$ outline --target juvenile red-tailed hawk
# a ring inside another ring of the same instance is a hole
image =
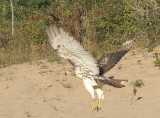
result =
[[[135,40],[126,41],[118,50],[100,58],[97,63],[91,54],[83,48],[83,47],[78,41],[74,39],[74,37],[69,35],[62,27],[59,28],[55,25],[51,25],[47,28],[47,32],[49,39],[49,41],[52,46],[57,52],[59,55],[65,59],[69,59],[73,65],[74,67],[76,76],[82,79],[85,87],[91,95],[92,97],[92,110],[96,110],[94,109],[100,110],[101,108],[101,102],[104,98],[102,87],[103,85],[108,84],[112,86],[117,88],[121,88],[125,86],[121,84],[121,81],[128,81],[126,80],[120,80],[108,78],[103,76],[104,72],[105,73],[115,66],[122,57],[123,56],[128,52],[135,42]],[[94,92],[96,92],[98,97],[98,104],[96,107],[95,100],[96,100]]]

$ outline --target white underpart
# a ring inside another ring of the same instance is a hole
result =
[[[98,84],[94,81],[96,80],[92,80],[87,78],[88,79],[83,79],[84,85],[85,87],[91,95],[93,100],[94,98],[95,100],[95,96],[94,92],[96,91],[97,93],[98,99],[99,99],[103,100],[104,98],[103,92],[102,89],[98,89],[100,88],[95,89],[95,91],[94,90],[93,86],[96,86]]]
[[[98,98],[102,100],[104,99],[104,97],[102,89],[97,88],[96,90]]]
[[[84,85],[88,92],[91,94],[93,100],[94,98],[95,100],[94,88],[92,87],[98,84],[93,80],[86,78],[88,79],[83,79]]]

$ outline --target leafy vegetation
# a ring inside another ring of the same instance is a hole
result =
[[[154,66],[159,66],[160,68],[160,54],[159,54],[155,52],[153,57],[155,58],[155,61],[152,62],[156,65]]]
[[[48,43],[46,34],[45,30],[46,26],[52,23],[63,26],[66,30],[73,34],[84,46],[87,49],[91,52],[96,59],[121,45],[124,41],[134,38],[138,38],[140,46],[148,47],[155,46],[159,44],[160,34],[160,11],[159,7],[160,3],[159,0],[100,0],[102,1],[94,0],[26,0],[13,0],[14,14],[15,23],[14,26],[14,36],[11,35],[11,16],[10,0],[0,0],[0,25],[0,65],[2,66],[15,63],[20,63],[33,60],[52,57],[52,55],[55,55],[54,51]]]
[[[137,80],[134,81],[136,82],[131,82],[131,86],[132,84],[135,89],[136,87],[141,88],[144,84],[142,80],[141,79],[137,79]],[[135,92],[135,94],[136,94],[136,93]]]
[[[155,47],[156,46],[152,45],[148,47],[148,52],[153,52],[153,51]]]

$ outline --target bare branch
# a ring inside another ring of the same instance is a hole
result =
[[[139,0],[141,1],[137,0],[130,0],[132,1],[128,0],[124,0],[124,3],[125,1],[127,5],[131,7],[135,12],[136,10],[138,14],[142,16],[140,17],[146,17],[148,19],[149,14],[155,14],[160,15],[159,11],[160,13],[160,8],[155,0]]]

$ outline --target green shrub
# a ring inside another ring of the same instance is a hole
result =
[[[85,48],[91,52],[96,59],[109,52],[114,50],[126,41],[136,37],[141,43],[145,47],[149,47],[148,51],[152,51],[152,46],[155,46],[159,44],[160,34],[160,16],[156,15],[159,11],[154,10],[152,5],[151,9],[146,18],[146,14],[142,15],[131,7],[130,5],[134,5],[132,1],[116,0],[104,0],[100,1],[94,0],[79,0],[75,1],[69,0],[26,0],[15,0],[13,5],[14,5],[15,22],[14,26],[15,32],[13,38],[11,35],[11,11],[10,7],[9,0],[0,0],[0,25],[0,48],[3,47],[5,51],[3,51],[3,55],[4,59],[1,59],[3,63],[9,64],[34,60],[39,59],[48,58],[55,54],[53,50],[47,40],[46,31],[46,25],[51,24],[55,24],[63,26],[66,30],[72,34]],[[145,7],[145,1],[138,1],[141,8]],[[157,1],[157,5],[159,5],[158,0]],[[2,49],[0,49],[1,53]]]

